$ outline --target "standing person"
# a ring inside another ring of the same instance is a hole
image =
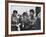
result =
[[[41,24],[40,13],[35,17],[37,18],[35,22],[35,30],[39,30],[41,28],[40,25]]]
[[[35,19],[34,16],[34,10],[32,8],[30,11],[29,17],[30,25],[29,23],[30,27],[29,26],[30,30],[34,30],[35,27],[34,26]]]
[[[41,7],[37,7],[35,8],[36,14],[36,18],[37,18],[35,22],[35,30],[37,30],[41,29],[41,17],[40,19],[41,15],[40,17],[41,11]]]
[[[13,13],[11,17],[11,31],[18,31],[18,29],[17,25],[19,22],[18,18],[17,17],[17,13],[19,13],[15,10],[13,10]]]

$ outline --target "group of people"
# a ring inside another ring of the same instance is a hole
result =
[[[11,31],[17,31],[30,30],[39,30],[40,28],[40,17],[39,16],[35,16],[34,18],[34,10],[33,9],[29,10],[29,16],[27,12],[23,12],[23,14],[22,15],[18,14],[17,10],[13,10],[13,13],[11,17]]]

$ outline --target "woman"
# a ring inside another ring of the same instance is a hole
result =
[[[28,30],[29,28],[29,23],[28,16],[27,12],[24,12],[23,15],[21,22],[21,27],[20,25],[21,30]]]
[[[30,11],[29,18],[30,24],[29,22],[30,28],[30,30],[34,30],[35,29],[34,25],[35,21],[34,14],[34,10],[32,8]]]
[[[19,22],[19,21],[17,17],[17,12],[18,11],[14,10],[12,15],[11,18],[11,31],[18,31],[18,27],[17,26]]]

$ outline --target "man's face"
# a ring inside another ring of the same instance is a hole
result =
[[[30,12],[30,16],[34,15],[33,12]]]

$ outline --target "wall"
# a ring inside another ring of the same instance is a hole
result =
[[[5,37],[5,0],[0,0],[0,37]],[[45,34],[44,35],[28,35],[28,36],[15,36],[15,37],[46,37],[46,30],[45,30]],[[46,2],[45,0],[20,0],[20,1],[32,1],[32,2]],[[45,16],[46,17],[46,15]],[[46,8],[45,9],[46,9]],[[46,13],[45,13],[46,14]],[[46,19],[46,18],[45,18]],[[46,21],[46,20],[45,21]],[[45,24],[46,24],[46,23]],[[46,27],[45,27],[46,28]]]

